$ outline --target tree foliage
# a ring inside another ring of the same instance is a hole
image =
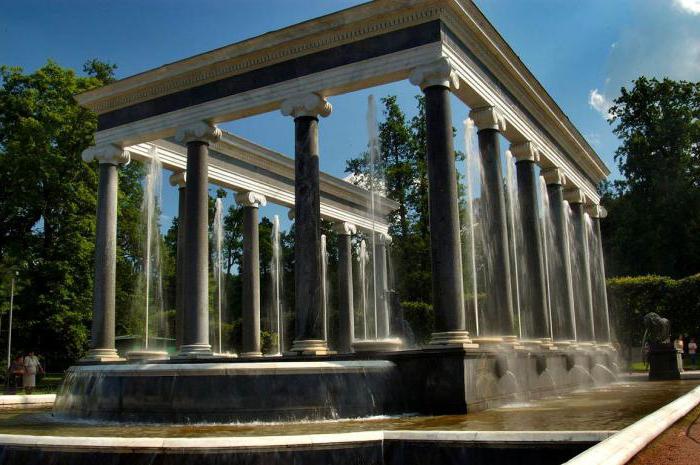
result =
[[[397,291],[403,301],[431,302],[431,283],[430,242],[426,148],[427,133],[425,118],[425,100],[422,95],[416,96],[417,114],[409,120],[398,104],[397,98],[391,95],[381,99],[384,118],[379,124],[380,158],[385,195],[398,203],[398,208],[390,217],[389,233],[392,237],[392,256],[396,273]],[[370,170],[366,152],[346,162],[346,171],[352,174],[355,181],[361,184],[367,177]],[[455,151],[456,161],[463,160],[463,154]],[[464,202],[464,192],[460,190],[460,200]],[[457,171],[456,176],[461,177]]]
[[[81,161],[81,152],[92,144],[97,118],[75,102],[73,95],[102,85],[113,77],[114,65],[92,60],[85,67],[88,76],[79,76],[51,61],[30,74],[17,67],[0,66],[0,175],[4,181],[0,185],[0,259],[4,270],[18,270],[18,287],[15,303],[13,340],[16,350],[36,350],[46,356],[49,366],[62,366],[79,357],[87,347],[92,304],[93,266],[97,177],[96,167]],[[138,216],[133,204],[140,200],[139,168],[135,165],[120,172],[120,224],[123,228],[118,239],[120,265],[129,260],[130,248],[129,230]],[[128,289],[118,289],[118,300],[125,299]],[[117,279],[122,283],[130,283],[128,279]],[[127,268],[118,266],[122,274]]]
[[[640,78],[635,81],[632,89],[623,88],[612,109],[614,132],[622,141],[614,157],[624,179],[602,185],[603,201],[611,213],[603,223],[606,251],[609,261],[609,274],[615,275],[661,274],[676,277],[686,276],[700,271],[700,83]]]

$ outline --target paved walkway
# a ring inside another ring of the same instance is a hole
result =
[[[627,465],[697,465],[700,461],[700,405],[664,432],[631,460]]]
[[[54,403],[56,395],[54,394],[37,394],[27,395],[20,394],[16,395],[0,395],[0,408],[5,407],[13,407],[37,405],[46,405]]]

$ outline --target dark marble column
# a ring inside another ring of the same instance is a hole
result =
[[[573,225],[574,236],[572,240],[572,254],[575,261],[575,268],[579,273],[574,272],[574,303],[576,322],[576,330],[577,342],[593,342],[595,338],[595,329],[592,309],[590,279],[590,270],[587,249],[587,234],[584,207],[584,198],[579,189],[575,188],[565,190],[564,197],[569,203],[572,213],[571,218]]]
[[[429,214],[431,252],[432,290],[433,307],[435,315],[435,332],[432,336],[431,346],[446,346],[472,344],[466,329],[461,256],[460,227],[450,100],[450,87],[458,87],[458,81],[448,60],[443,58],[429,65],[418,67],[411,73],[410,82],[420,86],[425,95],[427,158],[427,165],[429,188]]]
[[[328,116],[332,109],[331,105],[319,95],[312,93],[288,99],[282,103],[281,109],[283,116],[294,116],[295,128],[295,297],[296,333],[290,353],[301,355],[328,355],[328,348],[323,336],[323,324],[321,292],[320,219],[320,195],[318,129],[318,115]]]
[[[487,337],[515,337],[511,276],[507,226],[507,217],[501,161],[499,136],[506,123],[493,106],[474,110],[469,114],[478,129],[478,139],[483,172],[481,207],[484,236],[489,243],[493,261],[487,271],[487,284],[486,311],[488,315],[484,321],[480,321],[480,335]]]
[[[243,209],[243,264],[241,272],[243,289],[242,294],[242,356],[261,356],[260,327],[260,289],[259,248],[259,207],[266,205],[266,199],[263,195],[252,192],[245,192],[237,194],[236,201]]]
[[[95,273],[93,314],[90,349],[83,361],[104,362],[121,360],[115,348],[116,250],[118,182],[118,166],[129,161],[129,153],[120,147],[111,145],[90,148],[83,153],[83,159],[88,162],[94,160],[99,160],[99,175],[95,254]]]
[[[185,358],[207,357],[213,355],[209,341],[209,303],[208,286],[209,282],[208,217],[208,155],[209,145],[217,142],[221,136],[221,131],[212,125],[203,122],[179,129],[175,138],[178,142],[187,144],[187,169],[185,231],[185,263],[183,280],[184,286],[184,329],[182,343],[178,357]]]
[[[175,300],[176,316],[175,321],[176,347],[178,351],[182,344],[184,329],[184,292],[183,277],[185,264],[184,249],[185,240],[186,204],[186,172],[183,171],[172,174],[170,178],[170,185],[178,187],[178,222],[177,240],[176,263],[176,291]]]
[[[349,353],[353,352],[352,343],[354,339],[354,313],[353,290],[352,243],[352,235],[356,233],[356,226],[350,223],[344,222],[335,225],[335,230],[338,235],[338,247],[339,251],[338,272],[339,285],[338,302],[339,324],[337,352],[341,353]]]
[[[604,344],[611,342],[608,301],[607,300],[607,294],[605,270],[600,221],[607,215],[605,208],[598,205],[588,205],[587,210],[592,222],[594,241],[588,245],[591,249],[590,254],[590,267],[593,302],[593,310],[595,319],[596,337],[596,342]]]
[[[546,279],[543,248],[538,207],[538,194],[539,180],[535,172],[536,163],[539,159],[538,151],[531,142],[511,145],[510,151],[516,158],[517,181],[523,239],[523,247],[521,251],[525,270],[522,274],[524,282],[520,283],[521,293],[521,319],[527,320],[520,323],[531,332],[523,334],[523,338],[542,340],[551,338],[549,323],[549,314],[547,303]]]
[[[552,231],[552,239],[558,253],[549,256],[549,266],[550,286],[552,325],[553,337],[555,342],[573,341],[575,337],[575,317],[573,303],[573,297],[570,256],[570,249],[567,230],[567,221],[563,193],[564,177],[558,168],[551,168],[541,172],[547,185],[547,191],[550,211]]]

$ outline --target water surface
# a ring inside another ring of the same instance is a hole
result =
[[[501,431],[620,430],[700,385],[700,379],[662,382],[637,381],[617,383],[606,387],[523,403],[516,403],[489,410],[462,415],[428,417],[424,416],[378,417],[360,419],[278,423],[197,424],[182,425],[128,424],[68,420],[54,417],[49,409],[0,409],[0,434],[18,434],[68,436],[172,437],[192,437],[290,435],[337,433],[378,430],[410,430]]]

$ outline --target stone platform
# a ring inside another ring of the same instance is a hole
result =
[[[71,368],[57,397],[54,414],[68,417],[119,421],[180,423],[319,420],[413,413],[423,415],[459,414],[497,406],[507,402],[528,400],[615,380],[614,351],[598,348],[556,350],[546,349],[510,350],[472,350],[460,347],[338,356],[253,359],[209,359],[139,363],[83,364]]]

